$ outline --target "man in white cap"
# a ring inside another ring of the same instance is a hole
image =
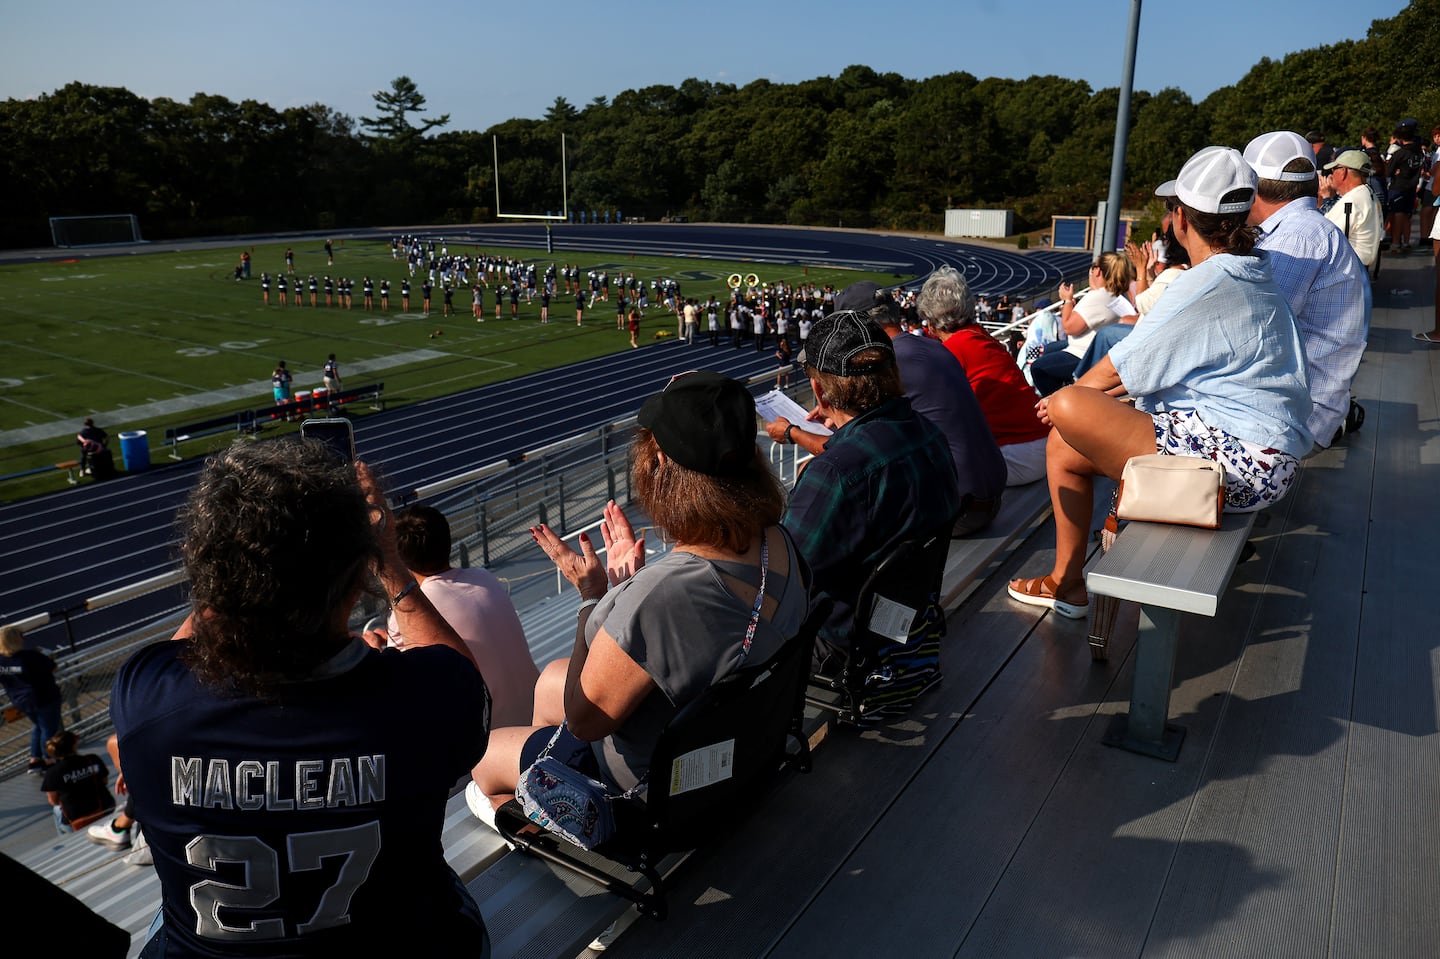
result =
[[[1358,150],[1347,150],[1338,155],[1335,160],[1325,165],[1322,171],[1338,198],[1324,216],[1341,229],[1367,270],[1373,267],[1377,258],[1384,219],[1367,182],[1374,172],[1372,162],[1365,152]]]
[[[1317,210],[1318,180],[1311,145],[1300,135],[1286,130],[1259,135],[1247,145],[1243,155],[1258,177],[1258,192],[1248,220],[1261,231],[1256,249],[1264,251],[1274,280],[1285,296],[1297,320],[1305,348],[1313,408],[1307,426],[1319,446],[1327,447],[1342,435],[1351,409],[1350,386],[1365,348],[1371,309],[1370,288],[1365,268],[1342,233]]]

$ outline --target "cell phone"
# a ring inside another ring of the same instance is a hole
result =
[[[355,458],[355,451],[353,425],[349,419],[341,418],[314,418],[301,421],[301,437],[318,440],[327,444],[346,462],[353,462]]]

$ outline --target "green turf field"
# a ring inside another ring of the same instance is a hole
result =
[[[252,247],[252,279],[236,283],[232,275],[243,247],[142,254],[0,267],[0,344],[9,358],[0,377],[0,476],[75,458],[74,433],[87,415],[114,436],[122,430],[147,429],[155,459],[166,428],[271,403],[269,377],[278,359],[287,360],[297,391],[317,386],[327,353],[335,353],[347,388],[383,380],[387,408],[629,348],[628,333],[616,331],[614,298],[587,311],[584,329],[575,326],[573,297],[552,300],[550,325],[539,325],[540,302],[519,304],[519,323],[511,320],[508,299],[497,323],[491,293],[483,325],[472,318],[469,290],[455,291],[456,316],[441,317],[443,297],[436,288],[429,317],[420,315],[420,275],[414,279],[409,312],[402,311],[399,290],[406,264],[392,260],[388,243],[351,241],[336,247],[335,265],[328,268],[322,242],[310,239],[294,244],[296,275],[347,276],[355,282],[351,309],[325,308],[322,284],[318,307],[288,305],[281,308],[274,283],[268,308],[262,303],[259,275],[283,273],[286,243]],[[662,257],[647,260],[566,252],[584,276],[591,268],[634,273],[644,283],[662,275],[679,278],[684,296],[728,298],[727,277],[757,272],[764,283],[809,281],[841,287],[864,278],[893,283],[893,277],[850,270],[757,265]],[[64,487],[63,471],[0,483],[0,500]],[[651,302],[641,334],[642,345],[654,344],[653,331],[674,328],[663,307]],[[533,250],[483,249],[484,253],[534,260],[542,271],[552,258]],[[368,273],[376,282],[375,310],[363,311],[361,280]],[[383,277],[391,282],[390,311],[381,313],[377,286]]]

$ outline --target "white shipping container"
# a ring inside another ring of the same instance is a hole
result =
[[[1014,216],[1013,210],[947,209],[945,221],[945,236],[962,237],[1002,238],[1012,235]]]

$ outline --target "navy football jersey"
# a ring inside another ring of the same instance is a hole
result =
[[[454,651],[443,647],[376,651],[355,640],[313,680],[283,685],[275,701],[217,694],[199,683],[178,658],[183,641],[163,641],[142,649],[121,668],[112,693],[112,710],[127,784],[161,879],[167,956],[274,956],[364,955],[401,934],[422,936],[435,955],[473,953],[483,939],[483,924],[443,856],[441,837],[446,802],[453,788],[481,757],[488,740],[488,695],[480,675]]]

